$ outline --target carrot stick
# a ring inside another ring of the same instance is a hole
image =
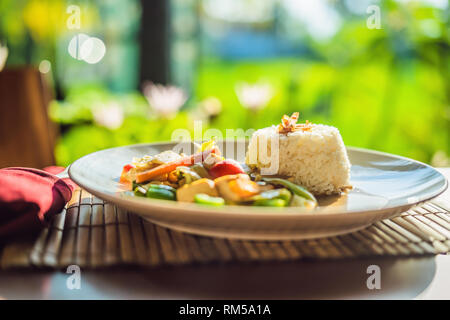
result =
[[[141,183],[149,180],[155,177],[163,174],[168,173],[174,170],[179,166],[190,166],[196,163],[204,160],[209,154],[214,153],[218,153],[219,151],[216,147],[190,156],[184,157],[181,159],[171,162],[167,163],[140,173],[136,174],[136,182]]]

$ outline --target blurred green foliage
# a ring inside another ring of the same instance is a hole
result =
[[[213,56],[202,57],[196,72],[193,90],[187,104],[174,118],[166,119],[156,115],[141,92],[114,93],[108,83],[79,85],[84,82],[81,74],[65,90],[65,100],[53,102],[50,108],[51,118],[62,125],[62,134],[55,152],[58,164],[67,165],[83,155],[102,149],[127,144],[169,140],[174,129],[185,128],[192,131],[194,119],[208,120],[203,126],[223,130],[237,128],[259,128],[278,123],[282,115],[299,111],[302,120],[328,124],[338,127],[347,145],[370,148],[399,154],[437,165],[449,165],[450,143],[450,41],[449,8],[437,9],[422,1],[404,1],[386,0],[380,2],[382,17],[382,29],[370,29],[366,27],[366,15],[356,15],[344,10],[342,1],[334,1],[343,18],[343,23],[336,34],[325,42],[303,35],[300,40],[308,49],[309,54],[266,59],[228,60]],[[23,1],[0,0],[0,11],[9,13],[0,22],[0,36],[8,35],[10,46],[26,53],[26,45],[16,40],[26,35],[39,45],[57,37],[60,24],[49,23],[58,20],[58,15],[51,15],[53,20],[33,20],[33,12],[41,10],[56,12],[62,10],[64,1]],[[242,81],[252,83],[263,81],[271,85],[274,94],[266,107],[256,111],[243,108],[236,94],[236,84]],[[95,121],[94,115],[97,108],[117,104],[123,111],[123,123],[118,128],[110,129]],[[209,118],[200,112],[201,101],[209,97],[219,98],[223,109],[217,116]],[[24,14],[26,29],[16,19],[24,3],[28,3]],[[95,6],[91,4],[88,22],[98,21]],[[42,50],[34,50],[35,57],[30,61],[40,60]],[[13,51],[11,62],[19,61]],[[60,72],[68,70],[59,65]],[[131,72],[136,77],[137,69]],[[50,60],[54,57],[43,55]]]
[[[214,127],[223,128],[232,127],[259,128],[278,123],[282,115],[300,111],[301,119],[335,126],[339,128],[347,145],[371,148],[400,154],[429,162],[437,149],[449,153],[449,129],[448,106],[445,81],[438,70],[434,70],[417,61],[395,62],[391,59],[375,59],[362,64],[349,64],[345,66],[331,66],[325,62],[315,61],[310,62],[280,61],[266,62],[262,64],[251,63],[239,64],[213,63],[199,77],[198,93],[199,97],[213,95],[222,100],[227,110],[213,123]],[[240,106],[234,93],[233,83],[236,78],[251,81],[260,75],[261,69],[272,76],[268,79],[277,92],[265,109],[247,116],[248,111]]]
[[[326,42],[309,41],[314,53],[312,58],[275,59],[271,60],[238,62],[213,59],[205,62],[197,78],[196,95],[201,98],[213,95],[219,98],[227,108],[214,124],[220,128],[229,127],[258,128],[277,123],[281,115],[299,111],[301,119],[338,126],[347,145],[363,147],[399,154],[437,165],[449,165],[450,143],[450,57],[449,9],[440,11],[417,1],[401,5],[395,1],[382,1],[382,29],[368,29],[362,19],[349,19],[332,39]],[[234,90],[236,81],[256,82],[262,79],[270,83],[275,90],[275,95],[265,109],[250,113],[239,106]]]
[[[89,153],[103,149],[123,145],[153,141],[170,140],[172,133],[175,129],[189,127],[190,120],[187,113],[182,111],[177,113],[175,117],[168,119],[160,118],[150,112],[146,99],[138,91],[125,94],[113,94],[101,86],[89,85],[87,86],[75,87],[70,90],[64,102],[54,101],[50,106],[49,112],[52,120],[62,124],[63,133],[55,151],[58,165],[67,165],[79,158]],[[118,106],[123,110],[123,121],[119,128],[110,129],[96,122],[94,116],[97,108],[107,107],[111,105]]]

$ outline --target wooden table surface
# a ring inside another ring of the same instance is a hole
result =
[[[402,258],[372,258],[326,261],[269,262],[261,263],[196,265],[163,267],[148,270],[133,268],[111,270],[81,271],[81,289],[69,290],[66,283],[70,275],[62,271],[49,271],[21,270],[0,272],[0,298],[9,299],[450,299],[450,255],[434,256]],[[371,265],[379,265],[381,272],[381,289],[368,290],[366,283],[368,276],[367,267]],[[439,197],[450,202],[450,189]],[[450,179],[450,167],[440,170]]]

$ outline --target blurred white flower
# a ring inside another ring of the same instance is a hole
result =
[[[446,153],[446,152],[442,150],[439,150],[433,154],[431,161],[431,165],[435,167],[448,167],[450,164],[450,158]]]
[[[199,103],[200,107],[207,115],[212,117],[218,115],[222,110],[222,104],[220,100],[216,97],[211,96],[203,100]]]
[[[188,110],[187,116],[188,114],[189,121],[190,123],[194,123],[195,121],[199,121],[201,122],[203,126],[208,126],[210,120],[208,115],[200,108],[194,108],[190,110]]]
[[[235,88],[236,93],[241,105],[248,109],[253,110],[258,110],[265,107],[273,96],[273,90],[271,85],[267,83],[261,83],[251,84],[243,82],[237,84]]]
[[[166,86],[159,84],[154,84],[150,82],[146,82],[143,86],[143,94],[147,99],[152,109],[158,114],[164,117],[170,118],[176,114],[179,109],[183,106],[187,99],[186,93],[180,88],[170,85]]]
[[[93,108],[93,112],[94,122],[99,125],[113,130],[118,128],[122,125],[124,118],[124,112],[122,107],[115,103],[110,103],[103,105],[97,106]]]
[[[0,42],[0,71],[2,71],[6,63],[6,62],[8,55],[8,49],[6,45],[2,45]]]

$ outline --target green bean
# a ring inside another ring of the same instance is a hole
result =
[[[203,193],[200,193],[195,195],[194,200],[195,203],[208,205],[217,206],[221,206],[225,204],[225,200],[223,198],[219,197],[214,197]]]
[[[292,192],[297,195],[312,201],[317,202],[316,198],[308,191],[304,188],[289,181],[285,179],[277,178],[269,178],[263,177],[262,180],[267,182],[271,184],[280,185],[281,185],[287,188]]]
[[[287,202],[283,199],[277,198],[273,199],[261,199],[254,201],[252,205],[255,206],[259,206],[278,207],[282,207],[286,206]]]
[[[171,200],[176,200],[176,194],[170,190],[166,189],[168,188],[160,187],[163,185],[153,185],[148,188],[148,189],[145,195],[147,197],[156,199]]]
[[[206,204],[212,206],[222,206],[225,204],[225,200],[223,198],[219,197],[214,197],[210,196],[205,193],[199,193],[195,195],[194,200],[195,203],[204,204]]]
[[[151,188],[164,189],[172,192],[176,192],[176,189],[171,186],[162,184],[147,184],[142,186],[147,189]]]
[[[267,192],[271,192],[277,195],[275,198],[284,199],[288,204],[292,196],[291,192],[287,189],[283,188],[281,189],[270,190],[262,193],[259,195],[263,195]]]
[[[251,201],[261,200],[265,200],[276,199],[276,198],[285,200],[288,204],[292,196],[291,192],[287,189],[283,188],[280,189],[275,189],[262,192],[259,194],[254,196],[249,199]]]

